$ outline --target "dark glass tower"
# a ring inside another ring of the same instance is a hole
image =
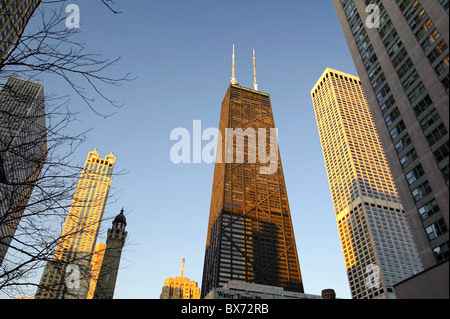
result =
[[[1,70],[1,65],[6,55],[22,34],[25,27],[31,17],[41,2],[41,0],[0,0],[0,68]]]
[[[47,132],[44,93],[44,88],[43,84],[10,76],[0,90],[0,265],[2,264],[31,195],[47,156]]]
[[[277,146],[276,136],[269,134],[275,127],[269,94],[257,91],[256,79],[253,90],[237,85],[233,73],[232,83],[228,88],[222,103],[217,153],[213,183],[201,293],[202,298],[214,288],[219,287],[232,280],[282,287],[290,291],[303,292],[303,286],[281,161]],[[276,147],[276,152],[273,158],[277,164],[273,170],[264,171],[269,165],[262,155],[269,154],[269,148]],[[243,134],[236,133],[234,138],[230,133],[230,129],[237,133],[241,129]],[[254,157],[256,144],[258,147],[258,159]],[[221,154],[225,154],[223,162]]]

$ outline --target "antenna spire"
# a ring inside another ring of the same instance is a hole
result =
[[[185,260],[183,257],[182,261],[181,276],[181,278],[183,278],[184,272],[184,268]]]
[[[237,81],[235,75],[235,47],[233,43],[233,47],[232,62],[232,71],[231,84],[237,84]]]
[[[253,84],[254,90],[258,91],[257,77],[256,68],[256,61],[255,48],[253,44],[253,68],[254,78],[254,82]]]

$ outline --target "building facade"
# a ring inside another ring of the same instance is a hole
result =
[[[232,280],[281,287],[289,291],[303,292],[303,286],[283,171],[278,148],[275,126],[269,94],[256,90],[256,71],[254,89],[245,88],[237,83],[233,69],[233,78],[223,99],[219,127],[219,133],[210,209],[201,294],[203,299],[213,288],[218,288]]]
[[[352,296],[354,299],[394,298],[393,285],[421,271],[423,268],[408,224],[383,150],[359,78],[345,73],[327,68],[311,92],[332,198]]]
[[[32,191],[41,171],[47,156],[47,132],[44,93],[44,88],[43,84],[10,76],[0,90],[0,265],[2,264],[6,254],[31,195]]]
[[[122,252],[128,232],[125,229],[127,224],[125,215],[122,209],[119,215],[116,216],[112,223],[112,227],[108,229],[107,235],[107,239],[103,254],[104,255],[96,284],[91,284],[91,288],[95,287],[95,292],[93,295],[93,299],[113,299],[119,268]]]
[[[103,264],[107,245],[104,243],[97,243],[95,246],[94,251],[91,262],[91,273],[88,293],[87,298],[88,299],[93,299],[97,286],[99,279],[100,272]]]
[[[43,0],[0,0],[0,70],[1,70],[4,59],[17,40],[22,34],[29,20],[41,2]]]
[[[333,0],[338,16],[363,87],[404,208],[425,269],[442,262],[448,262],[449,250],[449,195],[448,191],[449,179],[449,97],[449,27],[449,2],[440,0],[413,0],[379,1]],[[368,4],[377,5],[369,17]],[[379,17],[378,21],[371,19],[375,14]]]
[[[182,262],[181,276],[173,278],[166,278],[160,297],[160,299],[200,299],[200,289],[198,286],[197,282],[189,280],[189,278],[184,278],[184,269],[185,259],[183,259]]]
[[[53,260],[47,262],[35,298],[40,299],[83,299],[87,298],[90,280],[92,276],[91,271],[91,263],[94,255],[96,242],[111,184],[111,177],[115,162],[115,156],[111,153],[103,159],[99,157],[97,150],[89,152],[82,172],[57,246],[55,255]]]
[[[230,281],[222,287],[212,289],[204,299],[246,299],[244,300],[253,299],[283,299],[287,300],[292,299],[335,299],[335,292],[331,289],[324,290],[321,296],[302,293],[298,292],[286,291],[280,287],[269,286],[257,284],[234,281]]]

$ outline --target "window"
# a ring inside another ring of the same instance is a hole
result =
[[[429,95],[426,95],[414,108],[414,110],[417,116],[421,115],[429,106],[433,105],[433,103]]]
[[[441,169],[441,171],[444,177],[445,183],[446,181],[447,186],[449,186],[449,167],[450,166],[446,165]]]
[[[419,41],[423,38],[424,34],[428,32],[433,26],[433,24],[430,19],[427,19],[427,20],[422,26],[416,33],[416,37]]]
[[[379,91],[376,95],[376,97],[379,103],[387,96],[390,91],[390,88],[388,84],[385,84]]]
[[[449,153],[449,144],[448,142],[444,144],[435,151],[433,153],[437,161],[437,162],[441,162],[443,160],[448,157]]]
[[[374,54],[365,64],[366,71],[367,70],[369,70],[376,61],[377,63],[377,58]]]
[[[417,79],[420,79],[418,72],[415,69],[402,83],[402,85],[406,91],[412,86]]]
[[[440,124],[438,127],[429,134],[427,135],[427,139],[430,145],[431,146],[432,146],[437,142],[444,136],[447,134],[447,131],[444,125],[445,124]]]
[[[440,211],[439,207],[436,201],[436,200],[433,199],[433,200],[427,203],[419,208],[418,211],[423,221],[425,221],[427,218]]]
[[[383,115],[387,112],[390,107],[395,104],[395,100],[393,96],[392,95],[380,106],[381,112],[382,110]]]
[[[427,130],[428,128],[440,119],[440,117],[436,109],[435,109],[429,114],[420,122],[422,127],[423,131]]]
[[[427,18],[427,16],[426,12],[422,9],[414,19],[413,18],[409,24],[410,27],[413,31],[421,22],[426,16]]]
[[[400,39],[398,39],[392,46],[389,50],[388,52],[390,57],[392,57],[399,49],[402,45],[402,43]],[[395,31],[395,30],[396,29],[392,30]]]
[[[384,74],[381,74],[376,80],[372,81],[372,86],[374,90],[386,80]]]
[[[408,97],[411,103],[414,103],[419,96],[423,94],[426,90],[422,82],[420,82],[414,89],[411,93],[408,94]]]
[[[433,50],[429,53],[428,58],[432,64],[448,47],[443,39]]]
[[[368,75],[371,81],[372,80],[382,71],[382,70],[380,65],[376,66],[378,67],[373,68],[373,70],[372,71],[368,73]]]
[[[449,12],[449,0],[439,0],[439,1],[445,9],[448,14]]]
[[[405,168],[409,166],[416,158],[417,160],[417,154],[414,149],[413,149],[400,159],[400,162],[403,168]]]
[[[405,49],[402,49],[402,51],[398,53],[396,57],[392,59],[393,64],[395,68],[407,57],[407,53]]]
[[[448,243],[445,243],[435,248],[434,247],[433,251],[437,261],[440,261],[445,259],[449,257],[449,248]]]
[[[448,71],[449,65],[449,55],[448,55],[434,68],[440,77],[447,69]]]
[[[448,231],[443,219],[438,220],[438,221],[426,228],[426,232],[430,240],[432,240],[445,233]]]
[[[362,56],[361,56],[363,61],[367,61],[365,60],[369,57],[372,52],[372,46],[369,46],[367,50],[366,50]]]
[[[389,126],[401,115],[397,107],[384,119],[388,127]]]
[[[440,36],[439,32],[435,29],[428,35],[428,36],[424,42],[422,43],[422,47],[424,51],[427,51],[437,40]]]
[[[390,132],[391,137],[393,140],[406,128],[404,123],[402,119]]]
[[[410,135],[405,135],[400,141],[395,144],[395,148],[397,152],[398,153],[399,153],[404,150],[407,146],[411,144],[411,140],[409,136]]]
[[[406,174],[406,178],[408,182],[410,185],[412,184],[418,179],[425,174],[424,173],[422,166],[419,164],[408,173]]]
[[[413,66],[412,62],[410,58],[406,58],[408,59],[404,63],[399,66],[397,70],[397,74],[399,75],[399,78],[402,78]]]
[[[412,193],[413,196],[416,202],[420,201],[422,199],[426,196],[431,193],[431,188],[428,182],[426,181],[418,187],[413,190]]]

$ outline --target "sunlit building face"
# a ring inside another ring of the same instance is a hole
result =
[[[79,180],[57,247],[54,259],[46,264],[37,293],[35,298],[52,299],[84,299],[93,294],[93,287],[89,293],[89,286],[93,275],[98,276],[98,270],[92,262],[93,258],[101,257],[95,251],[96,242],[111,184],[111,177],[115,162],[115,157],[112,153],[103,159],[99,157],[99,153],[95,150],[89,153]]]
[[[377,132],[358,77],[327,68],[311,92],[330,188],[352,295],[353,298],[386,298],[393,297],[393,285],[423,269],[391,175]]]

